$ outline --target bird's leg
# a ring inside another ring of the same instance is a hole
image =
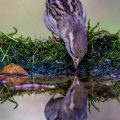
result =
[[[59,42],[61,39],[53,33],[52,34],[52,39],[53,43]]]

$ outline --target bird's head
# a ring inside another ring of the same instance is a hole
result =
[[[74,15],[69,17],[64,18],[64,21],[61,21],[59,25],[60,30],[61,34],[61,38],[64,40],[66,48],[68,53],[71,57],[73,61],[75,68],[77,68],[80,62],[85,55],[87,51],[87,38],[86,29],[83,19],[81,19],[77,17]]]
[[[77,110],[84,109],[85,105],[86,107],[87,99],[87,95],[88,93],[82,82],[81,82],[77,76],[76,75],[72,84],[68,90],[64,100],[64,105],[66,105],[66,107],[72,110],[76,110],[77,108]]]

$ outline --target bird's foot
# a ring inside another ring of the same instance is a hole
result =
[[[53,33],[52,34],[52,39],[53,43],[57,43],[61,41],[61,39]]]

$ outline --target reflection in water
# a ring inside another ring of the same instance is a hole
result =
[[[26,78],[28,75],[27,71],[25,70],[20,66],[16,64],[15,64],[11,63],[13,64],[9,64],[5,66],[4,66],[0,72],[0,80],[5,80],[8,86],[10,87],[16,85],[18,85],[24,83],[27,79]]]
[[[45,115],[47,120],[87,120],[87,91],[84,87],[84,86],[79,80],[77,76],[75,76],[73,84],[70,86],[67,92],[65,97],[55,98],[53,96],[47,104],[45,108]]]
[[[41,115],[43,112],[44,106],[45,108],[44,112],[47,120],[87,120],[87,103],[88,91],[89,93],[89,101],[93,101],[91,103],[93,104],[98,101],[106,101],[110,98],[115,98],[116,100],[120,98],[120,84],[115,80],[108,80],[108,81],[101,78],[86,78],[84,75],[83,79],[81,75],[79,79],[78,78],[77,76],[66,76],[62,75],[58,76],[42,75],[34,75],[32,76],[28,75],[28,76],[16,73],[12,74],[4,73],[5,74],[0,74],[0,102],[4,102],[7,100],[11,101],[15,103],[13,97],[17,95],[22,95],[26,93],[32,94],[33,93],[37,93],[39,94],[43,92],[48,92],[52,94],[60,93],[62,94],[66,93],[65,97],[56,98],[52,97],[46,105],[47,99],[48,101],[48,97],[47,95],[44,99],[40,94],[38,101],[36,103],[35,101],[31,104],[30,103],[29,107],[31,106],[32,110],[35,106],[36,109],[38,106],[38,110],[36,112],[37,115],[40,115],[37,119],[40,120],[44,120],[40,118]],[[100,115],[102,116],[103,114],[103,119],[101,120],[106,120],[109,118],[116,118],[113,120],[120,120],[116,117],[119,117],[118,110],[119,112],[119,107],[117,103],[117,107],[112,107],[112,108],[111,112],[115,115],[109,117],[104,115],[104,113],[102,109],[100,113],[97,113],[91,115],[91,117],[88,113],[88,117],[92,119],[89,120],[97,120],[101,118]],[[25,79],[25,83],[21,85],[16,85],[12,87],[15,89],[5,89],[8,87],[5,87],[3,83],[5,83],[4,78],[15,80],[19,78],[20,80]],[[14,109],[15,114],[10,111],[12,111],[12,107],[10,105],[9,110],[10,114],[10,118],[14,117],[16,114],[16,117],[20,115],[16,112],[21,108],[21,115],[26,109],[26,107],[22,108],[21,105],[19,104],[23,103],[26,105],[30,99],[30,97],[27,97],[27,102],[23,101],[21,103],[20,96],[18,101],[17,99],[17,101],[19,106],[15,111]],[[9,102],[5,102],[7,103],[1,105],[0,107],[3,106],[0,110],[0,118],[3,118],[1,117],[2,115],[6,118],[1,120],[8,120],[8,117],[4,115],[4,113],[3,109],[8,110],[4,107],[9,108],[7,107],[11,104],[4,105]],[[113,103],[104,108],[105,113],[110,112],[109,108],[117,102],[113,102]],[[49,85],[55,85],[55,89],[46,89],[46,86],[41,86],[43,85],[47,85],[47,86],[47,88],[52,86],[48,86]],[[79,80],[82,80],[87,82],[82,83]],[[33,115],[30,112],[29,115],[30,117],[31,115],[33,119]],[[36,96],[34,97],[33,95],[32,99],[35,100]],[[71,86],[71,83],[74,78],[74,81]],[[21,88],[17,91],[15,90],[19,88]],[[26,116],[25,119],[21,118],[21,119],[26,120]],[[37,87],[39,90],[36,91]],[[42,109],[40,106],[43,105]],[[114,110],[116,113],[113,112],[113,108]],[[62,92],[60,91],[62,88]],[[95,109],[92,111],[96,111]],[[17,119],[13,119],[11,120],[15,120]],[[7,76],[5,77],[2,76]],[[28,110],[28,105],[27,108]]]

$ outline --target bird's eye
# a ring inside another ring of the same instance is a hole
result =
[[[48,0],[48,3],[50,3],[50,0]]]
[[[53,119],[56,120],[60,120],[58,116],[57,118]]]
[[[71,94],[74,90],[74,87],[71,88]]]

